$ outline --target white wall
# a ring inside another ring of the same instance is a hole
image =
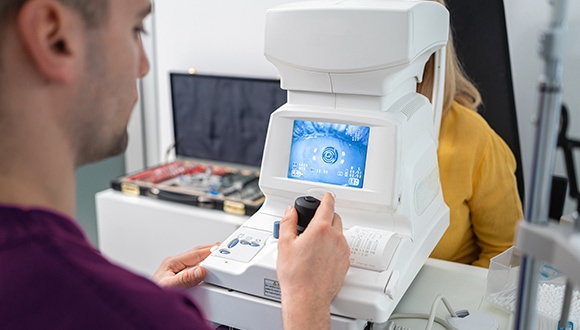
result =
[[[276,68],[266,60],[263,54],[263,41],[266,9],[280,4],[290,2],[289,0],[255,0],[251,1],[225,0],[161,0],[155,2],[153,21],[154,37],[154,53],[149,53],[155,60],[152,75],[156,85],[153,89],[146,90],[146,93],[156,93],[157,99],[155,104],[149,103],[146,112],[151,116],[151,108],[157,109],[156,120],[149,123],[146,132],[158,135],[158,145],[148,148],[148,166],[164,161],[166,150],[173,144],[173,131],[169,79],[169,72],[186,72],[192,67],[202,74],[218,74],[249,77],[276,78],[277,74]]]
[[[166,150],[173,142],[168,73],[172,71],[184,72],[195,67],[199,73],[219,74],[274,78],[277,74],[276,68],[263,57],[263,40],[265,12],[267,8],[291,1],[287,0],[255,0],[251,1],[227,0],[156,0],[152,26],[154,41],[149,52],[154,61],[151,74],[146,82],[145,119],[148,142],[147,165],[162,162]],[[537,113],[537,83],[542,67],[537,51],[539,32],[547,25],[550,7],[547,0],[510,0],[505,2],[513,75],[526,186],[528,192],[532,164],[535,127],[531,123],[531,118]],[[580,139],[580,54],[566,56],[565,69],[565,87],[564,98],[571,110],[571,132],[576,139]],[[571,25],[580,26],[580,1],[571,0],[568,12]],[[562,157],[559,153],[557,161],[557,173],[563,174]],[[566,203],[566,211],[570,212],[574,205]]]

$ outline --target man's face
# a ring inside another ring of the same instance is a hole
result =
[[[110,0],[110,8],[108,20],[94,31],[89,30],[88,35],[86,62],[87,64],[79,92],[78,102],[83,105],[74,120],[75,136],[80,137],[76,145],[77,166],[122,153],[127,146],[128,138],[126,128],[133,108],[138,98],[136,81],[147,73],[150,66],[143,49],[141,38],[141,34],[143,30],[143,21],[150,11],[151,5],[149,0]]]

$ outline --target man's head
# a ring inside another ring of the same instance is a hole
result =
[[[107,18],[109,7],[109,0],[58,0],[64,5],[80,13],[88,27],[96,27],[104,22]],[[2,30],[4,24],[13,18],[18,11],[27,0],[2,0],[0,3],[0,30]]]
[[[18,122],[36,115],[45,120],[46,131],[67,142],[76,166],[99,160],[123,152],[127,143],[126,127],[133,107],[137,99],[136,81],[148,71],[149,66],[141,41],[144,19],[151,10],[150,0],[1,0],[0,5],[0,103],[4,109],[0,109],[0,126],[7,123],[9,116],[2,113],[12,111],[12,122],[16,122],[16,111],[29,113]]]

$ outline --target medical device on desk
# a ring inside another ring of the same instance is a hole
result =
[[[274,223],[281,219],[287,206],[305,195],[307,204],[329,191],[335,196],[336,211],[342,218],[347,239],[351,248],[351,264],[341,289],[331,306],[332,317],[373,322],[386,321],[449,224],[449,211],[442,198],[436,150],[441,115],[445,51],[448,35],[448,11],[434,1],[348,0],[344,1],[312,1],[286,4],[267,11],[265,43],[265,55],[280,71],[282,88],[288,91],[288,102],[271,114],[265,146],[259,185],[266,197],[262,207],[216,249],[203,263],[207,271],[206,282],[192,292],[203,305],[210,321],[239,328],[262,329],[282,328],[279,307],[280,293],[276,272],[277,240],[274,236]],[[434,54],[436,63],[433,102],[416,92],[416,83],[421,81],[425,63]],[[258,309],[248,312],[236,312],[249,301]],[[333,329],[341,327],[339,322],[333,324]],[[273,305],[278,313],[269,313]]]

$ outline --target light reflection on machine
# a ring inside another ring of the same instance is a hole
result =
[[[210,321],[242,329],[282,329],[279,287],[276,272],[277,240],[273,234],[274,222],[280,220],[285,210],[297,197],[307,195],[321,198],[325,191],[335,195],[337,213],[341,215],[347,240],[351,248],[351,265],[340,291],[331,306],[332,329],[362,329],[368,322],[381,323],[387,320],[447,227],[449,220],[449,211],[442,198],[437,161],[437,141],[441,116],[445,46],[447,42],[449,14],[444,7],[434,1],[367,0],[325,1],[321,0],[286,4],[269,10],[266,17],[265,55],[280,71],[282,88],[288,91],[288,102],[272,113],[267,133],[259,185],[266,198],[262,207],[216,249],[203,263],[207,271],[206,281],[191,292],[202,305]],[[416,83],[421,81],[425,62],[435,55],[435,85],[432,101],[416,92]]]

